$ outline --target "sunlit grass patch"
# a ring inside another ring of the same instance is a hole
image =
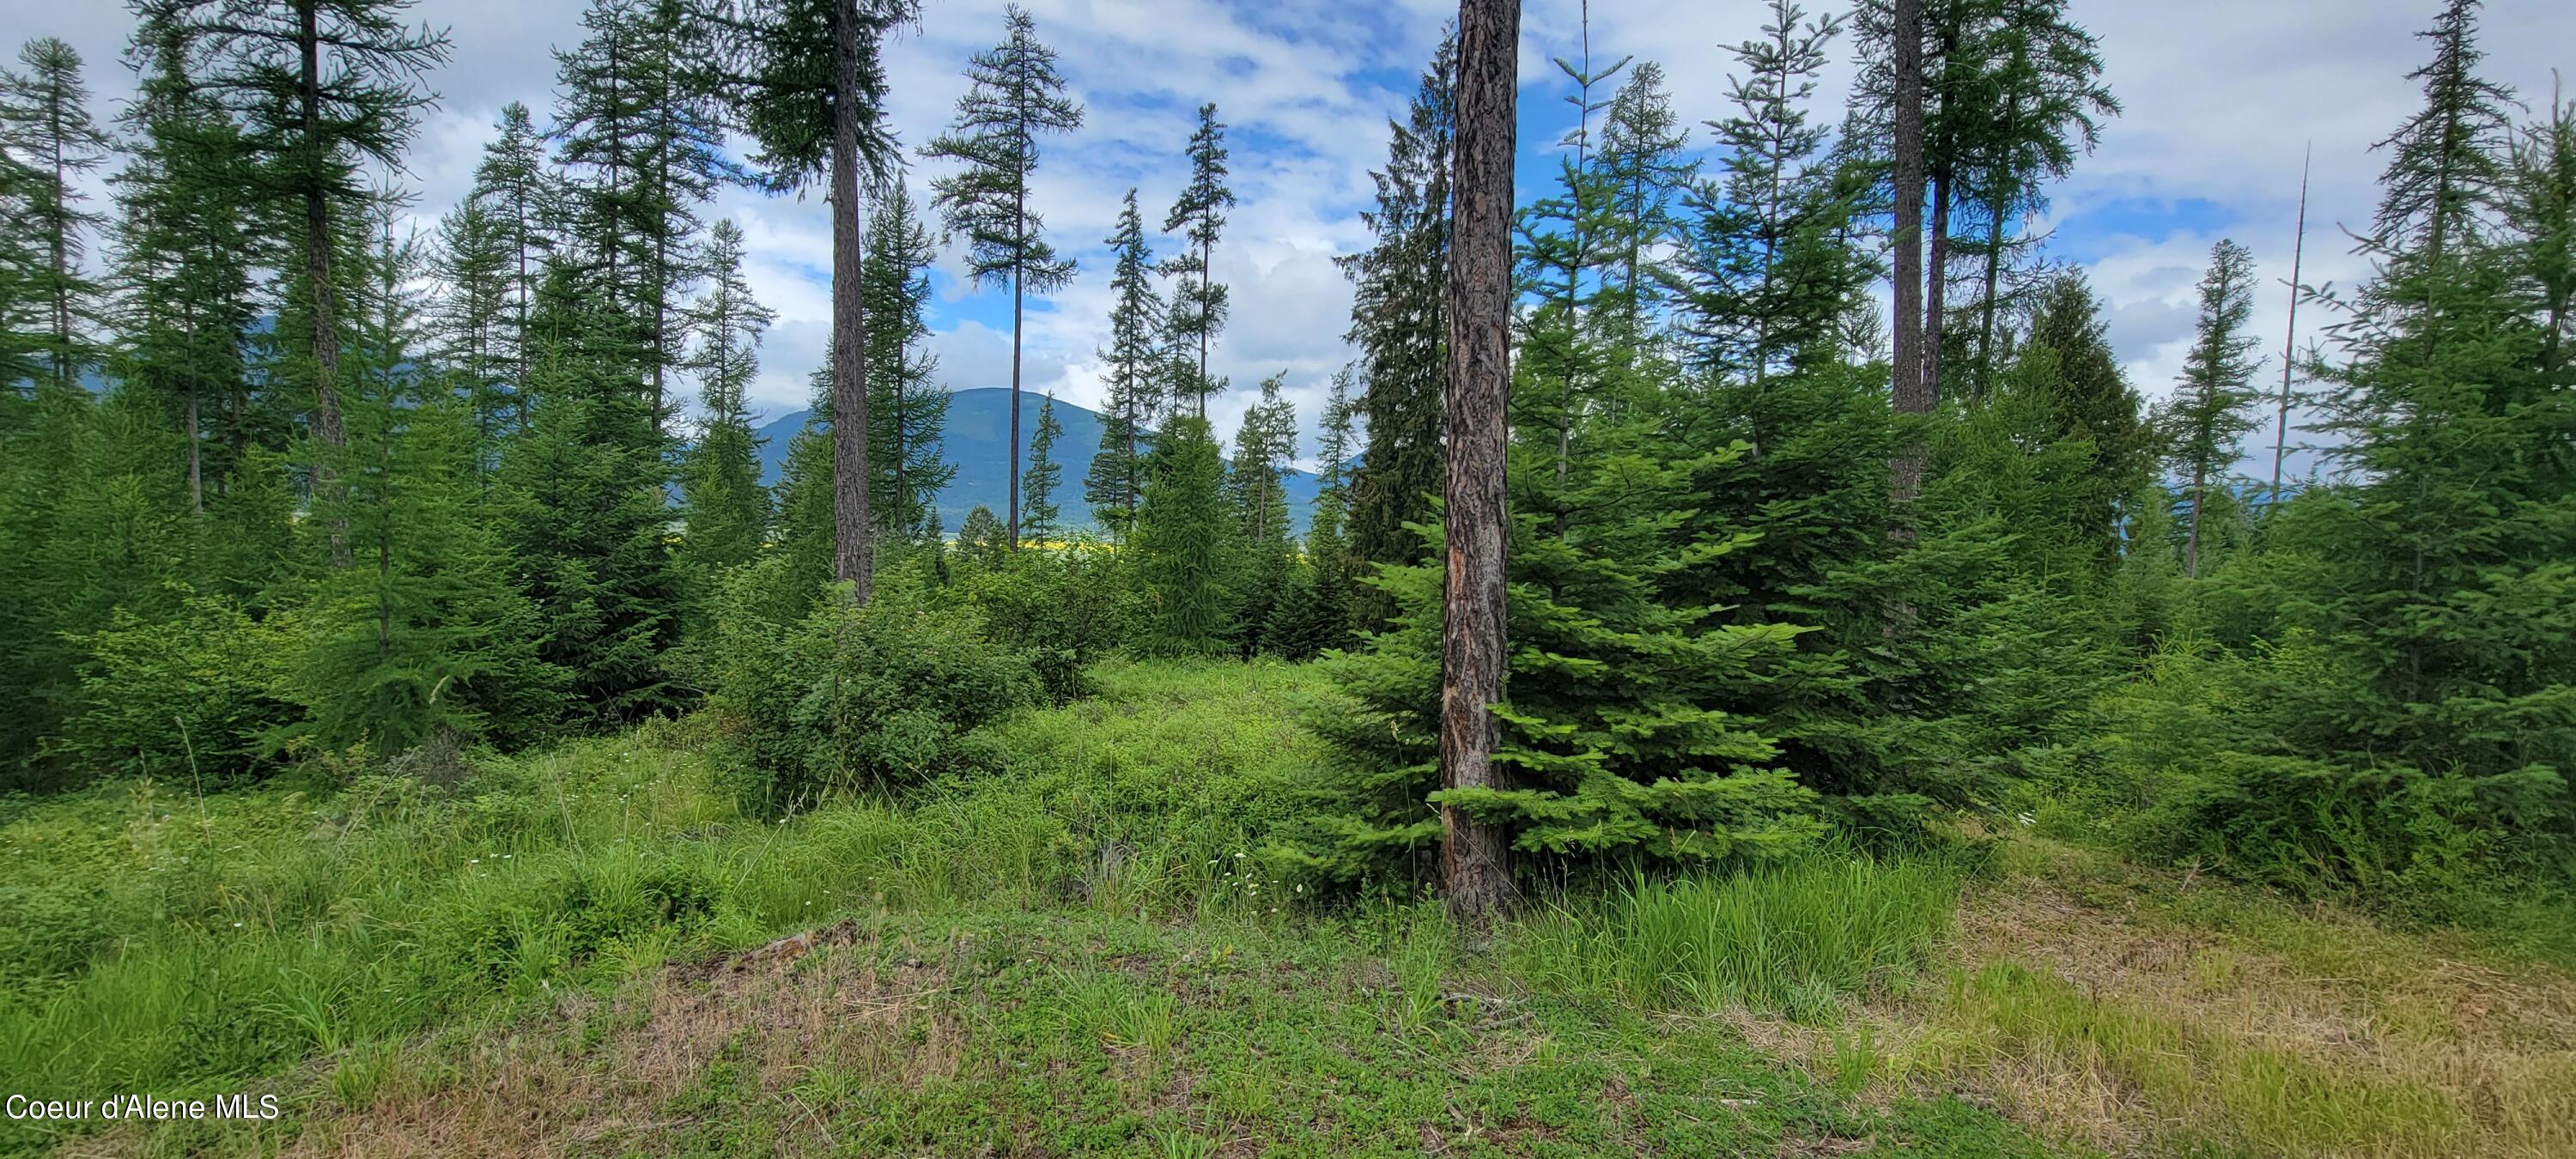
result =
[[[1886,990],[1923,966],[1934,942],[1948,928],[1962,880],[1958,869],[1934,859],[1890,861],[1820,856],[1739,873],[1659,881],[1636,878],[1597,897],[1559,899],[1521,927],[1511,939],[1511,952],[1526,975],[1544,985],[1613,992],[1649,1007],[1716,1010],[1737,1002],[1814,1021],[1830,1018],[1841,996]]]

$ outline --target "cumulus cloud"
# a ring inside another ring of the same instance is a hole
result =
[[[1048,139],[1032,197],[1058,247],[1083,265],[1077,282],[1030,309],[1023,338],[1025,384],[1095,407],[1105,394],[1096,357],[1109,310],[1106,238],[1125,189],[1136,186],[1152,228],[1187,176],[1181,155],[1198,103],[1213,99],[1232,128],[1236,209],[1216,256],[1215,275],[1231,286],[1235,314],[1211,361],[1234,388],[1211,404],[1221,429],[1230,428],[1264,376],[1283,372],[1310,433],[1330,374],[1344,362],[1349,286],[1329,258],[1364,246],[1369,167],[1383,163],[1386,119],[1398,113],[1455,6],[1450,0],[1344,0],[1283,5],[1252,0],[1030,0],[1028,6],[1090,117],[1079,132]],[[2193,287],[2212,241],[2227,235],[2252,249],[2264,281],[2253,324],[2259,334],[2282,332],[2300,155],[2314,147],[2306,281],[2349,283],[2367,272],[2336,227],[2367,222],[2383,157],[2369,151],[2420,99],[2403,75],[2421,62],[2430,0],[2179,0],[2168,4],[2073,0],[2071,16],[2100,36],[2109,84],[2126,106],[2039,223],[2090,275],[2110,312],[2112,341],[2134,383],[2152,397],[2169,390],[2190,330]],[[454,59],[431,80],[443,102],[426,120],[403,181],[424,229],[461,196],[501,106],[516,99],[545,118],[553,108],[554,46],[578,43],[580,4],[506,0],[421,0],[412,16],[451,30]],[[752,398],[770,414],[801,408],[828,339],[829,214],[819,197],[770,197],[729,189],[702,212],[744,225],[755,292],[779,314]],[[1758,35],[1765,4],[1607,3],[1589,5],[1593,61],[1660,59],[1684,123],[1705,143],[1703,121],[1727,115],[1728,46]],[[886,47],[893,124],[909,147],[927,141],[950,121],[967,57],[999,37],[1004,0],[943,0]],[[958,388],[1008,384],[1007,299],[965,284],[956,246],[943,250],[933,321],[943,380]],[[1551,59],[1581,52],[1583,0],[1526,0],[1521,65],[1524,152],[1553,149],[1569,86]],[[2497,0],[2484,10],[2486,73],[2529,94],[2547,94],[2554,50],[2576,38],[2576,8],[2547,0]],[[104,113],[132,94],[133,79],[118,60],[132,21],[120,4],[15,5],[0,21],[0,37],[63,36],[83,53]],[[1834,124],[1855,68],[1846,36],[1816,93],[1818,119]],[[910,176],[923,201],[940,166],[921,162]]]

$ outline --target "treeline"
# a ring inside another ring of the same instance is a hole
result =
[[[1270,853],[1320,879],[1420,882],[1458,824],[1490,827],[1523,887],[1568,872],[1767,857],[1827,840],[1919,842],[1944,812],[1995,814],[2307,891],[2469,902],[2565,879],[2576,738],[2576,383],[2567,355],[2576,272],[2576,107],[2516,123],[2512,95],[2480,74],[2473,0],[2450,0],[2427,33],[2421,109],[2391,134],[2365,284],[2298,289],[2316,332],[2302,354],[2246,330],[2261,273],[2234,240],[2214,246],[2183,376],[2154,408],[2123,375],[2092,291],[2027,229],[2118,111],[2094,41],[2057,0],[1865,0],[1846,18],[1774,0],[1763,34],[1737,47],[1729,108],[1676,110],[1655,61],[1563,60],[1579,115],[1550,188],[1510,197],[1510,378],[1502,458],[1504,675],[1486,781],[1442,787],[1442,741],[1452,264],[1463,192],[1461,83],[1488,79],[1444,41],[1390,131],[1352,280],[1351,348],[1321,421],[1324,490],[1301,539],[1281,486],[1299,426],[1273,377],[1226,446],[1204,417],[1231,297],[1212,269],[1233,197],[1218,110],[1203,106],[1160,237],[1131,190],[1110,238],[1106,432],[1086,478],[1063,478],[1052,409],[1041,406],[1009,509],[938,526],[943,404],[921,314],[938,239],[964,243],[974,277],[1021,300],[1081,276],[1026,207],[1041,141],[1084,124],[1029,16],[1014,9],[930,154],[954,164],[915,201],[873,53],[904,5],[601,1],[562,64],[554,117],[507,112],[467,200],[427,239],[391,237],[392,193],[362,175],[399,156],[445,42],[381,0],[279,1],[261,22],[171,0],[137,8],[143,97],[114,132],[90,124],[68,49],[31,44],[3,107],[12,233],[0,293],[10,338],[0,530],[12,714],[0,739],[24,787],[113,772],[245,776],[596,729],[701,706],[771,803],[986,768],[975,726],[1016,705],[1080,692],[1084,664],[1110,651],[1327,657],[1350,700],[1317,716],[1342,755],[1299,834]],[[743,398],[768,316],[748,292],[740,232],[698,214],[729,181],[832,193],[835,349],[779,486],[762,488]],[[2332,471],[2287,487],[2255,486],[2235,465],[2295,410]],[[1815,77],[1847,45],[1864,67],[1845,109],[1815,107]],[[329,70],[297,76],[301,7],[323,12]],[[120,158],[112,214],[78,202],[72,177]],[[1066,534],[1078,500],[1107,536]]]

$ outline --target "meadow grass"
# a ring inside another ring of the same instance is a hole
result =
[[[1738,873],[1659,880],[1633,877],[1604,893],[1559,897],[1516,931],[1509,944],[1522,972],[1545,985],[1614,993],[1648,1007],[1716,1010],[1740,1003],[1809,1020],[1830,1020],[1841,996],[1882,991],[1921,968],[1937,938],[1947,930],[1960,893],[1961,870],[1933,857],[1888,862],[1846,854],[1822,853]]]

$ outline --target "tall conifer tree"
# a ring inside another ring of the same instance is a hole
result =
[[[1174,403],[1183,393],[1194,399],[1194,414],[1204,419],[1207,396],[1224,388],[1209,376],[1209,349],[1217,332],[1223,328],[1229,310],[1226,286],[1212,282],[1213,251],[1225,223],[1224,210],[1237,202],[1227,182],[1229,153],[1224,143],[1225,125],[1216,119],[1216,105],[1211,101],[1198,109],[1198,124],[1186,148],[1191,170],[1190,180],[1169,211],[1162,227],[1166,232],[1181,231],[1184,241],[1181,251],[1158,265],[1159,273],[1177,279],[1166,313],[1167,338],[1173,350]],[[1185,352],[1194,353],[1194,360],[1184,363]]]
[[[947,234],[967,239],[970,276],[979,283],[1007,284],[1012,290],[1012,361],[1008,527],[1013,545],[1019,540],[1021,516],[1021,353],[1024,298],[1029,289],[1046,294],[1069,282],[1076,266],[1071,258],[1060,258],[1043,236],[1043,220],[1029,207],[1030,179],[1039,162],[1038,134],[1070,131],[1082,125],[1083,108],[1066,97],[1053,50],[1036,41],[1032,17],[1015,3],[1006,9],[1006,36],[1003,43],[970,59],[968,92],[960,97],[953,128],[927,145],[923,155],[960,162],[962,171],[935,180],[933,206],[942,212]]]
[[[1162,406],[1160,362],[1165,355],[1158,344],[1164,325],[1164,306],[1149,278],[1153,263],[1138,208],[1135,188],[1126,192],[1117,226],[1106,243],[1114,253],[1109,345],[1098,353],[1107,370],[1109,390],[1102,439],[1086,477],[1084,496],[1098,524],[1122,541],[1131,530],[1144,484],[1144,444],[1150,440],[1150,425]]]

